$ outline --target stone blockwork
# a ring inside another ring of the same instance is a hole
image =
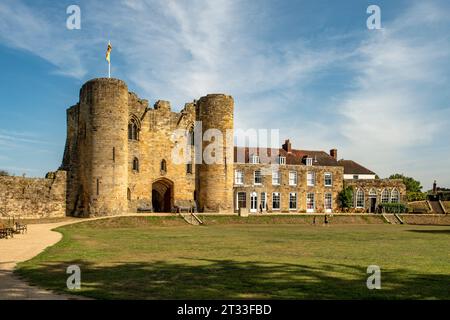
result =
[[[281,185],[272,185],[271,164],[249,164],[250,151],[245,149],[243,162],[232,153],[240,154],[233,144],[234,116],[234,99],[226,94],[210,94],[186,104],[180,112],[173,112],[169,102],[160,100],[151,107],[147,101],[128,91],[126,83],[117,79],[101,78],[88,81],[81,89],[79,102],[67,110],[67,140],[61,169],[67,171],[67,214],[79,216],[98,216],[140,211],[169,212],[177,208],[195,208],[199,211],[231,213],[238,208],[238,194],[245,195],[245,205],[240,211],[259,211],[262,193],[266,193],[267,211],[282,212],[338,212],[338,195],[343,187],[343,167],[338,165],[336,148],[329,153],[319,151],[293,150],[289,140],[276,152],[285,162],[280,163]],[[279,193],[281,201],[279,211],[272,207],[273,193]],[[254,173],[258,168],[264,171],[261,184],[254,184]],[[236,170],[243,171],[245,183],[234,185]],[[396,182],[387,181],[385,185],[376,185],[378,193],[383,186],[394,184],[403,196],[405,189]],[[380,182],[362,181],[353,183],[367,189]],[[289,182],[289,172],[297,172],[297,183],[291,186]],[[307,172],[314,173],[315,182],[312,186],[307,183]],[[213,154],[216,162],[212,164],[204,159],[205,154]],[[222,140],[210,135],[211,129],[220,131]],[[294,206],[290,205],[290,193],[295,193],[297,198]],[[329,177],[327,181],[332,181],[331,185],[325,185],[325,173]],[[314,202],[307,205],[307,200],[312,198]]]
[[[345,180],[345,186],[349,186],[353,188],[354,199],[354,206],[358,207],[357,202],[357,193],[359,189],[363,192],[364,200],[364,205],[361,209],[368,212],[376,212],[378,205],[383,203],[392,202],[393,191],[394,192],[398,191],[399,195],[398,203],[406,203],[406,187],[401,179],[384,179],[362,180],[355,179],[357,180]]]
[[[27,218],[45,218],[62,217],[66,215],[66,171],[58,171],[56,172],[47,174],[47,178],[29,178],[10,176],[0,176],[0,218],[16,217]]]
[[[127,195],[128,148],[127,129],[129,119],[128,110],[128,88],[124,81],[114,79],[95,79],[86,83],[80,90],[80,102],[68,110],[67,140],[62,169],[68,170],[68,182],[67,205],[68,213],[81,216],[98,215],[105,215],[124,212],[128,210]]]
[[[197,120],[201,121],[202,127],[203,142],[202,149],[206,155],[213,154],[216,160],[212,163],[204,157],[201,163],[197,164],[198,176],[197,188],[199,196],[198,198],[200,210],[206,212],[232,212],[233,183],[234,175],[233,165],[234,149],[233,140],[234,118],[234,99],[230,96],[219,94],[211,94],[200,99],[197,104],[198,108]],[[222,136],[221,141],[211,141],[208,135],[209,130],[219,130]],[[217,145],[217,152],[213,152],[209,153],[207,149],[211,142]]]
[[[325,194],[331,194],[331,208],[328,212],[337,212],[339,208],[338,195],[342,189],[343,179],[343,168],[338,166],[317,166],[295,165],[285,165],[273,166],[266,164],[260,164],[236,163],[235,170],[241,171],[244,175],[244,184],[234,184],[234,207],[236,211],[238,207],[238,193],[245,193],[246,201],[245,208],[241,208],[241,213],[244,211],[251,212],[251,197],[255,192],[257,196],[256,208],[259,213],[261,206],[262,193],[266,194],[267,207],[262,212],[299,213],[307,213],[307,193],[314,194],[314,208],[308,212],[326,212],[325,205]],[[273,192],[280,193],[280,209],[273,210]],[[262,180],[261,184],[254,184],[254,175],[256,170],[261,170],[262,176]],[[272,179],[272,171],[279,171],[280,175],[280,183],[274,185]],[[308,186],[307,177],[307,172],[314,173],[315,181],[314,186]],[[295,192],[297,200],[297,204],[294,209],[290,208],[290,194]],[[290,184],[289,177],[289,172],[296,172],[297,176],[297,183],[293,185]],[[331,186],[325,186],[325,173],[331,174]]]
[[[189,131],[193,130],[196,118],[196,102],[189,103],[179,112],[173,112],[169,102],[159,100],[151,109],[147,101],[128,91],[126,84],[122,80],[101,78],[88,81],[80,90],[80,102],[67,110],[67,138],[62,168],[68,172],[67,215],[92,216],[118,214],[129,211],[134,212],[141,210],[164,211],[171,211],[177,206],[195,206],[196,172],[194,161],[194,147],[189,144]],[[172,152],[182,145],[191,163],[174,161]]]

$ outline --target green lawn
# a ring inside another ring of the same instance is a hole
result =
[[[185,225],[180,218],[116,218],[72,225],[57,229],[64,234],[63,240],[30,261],[20,264],[17,272],[35,284],[61,292],[70,292],[65,288],[67,276],[65,272],[68,265],[75,264],[80,265],[82,288],[78,293],[89,297],[105,299],[268,299],[450,299],[450,227],[384,225],[344,225],[312,226],[297,224],[233,224],[233,219],[223,218],[223,224],[218,223],[220,219],[214,218],[215,224],[196,227]],[[381,290],[368,290],[366,286],[366,270],[369,265],[381,266]]]

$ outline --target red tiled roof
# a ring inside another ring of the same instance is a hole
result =
[[[254,154],[259,155],[262,163],[265,163],[264,158],[269,158],[273,161],[270,163],[277,163],[276,159],[278,155],[281,156],[286,157],[286,164],[291,165],[303,165],[305,164],[303,160],[306,156],[313,159],[313,165],[322,166],[338,166],[338,162],[332,157],[327,153],[323,151],[316,151],[302,150],[292,149],[290,153],[281,148],[280,149],[272,148],[260,148],[238,147],[234,147],[234,163],[249,163],[250,155]]]
[[[363,174],[374,175],[376,174],[372,171],[355,162],[351,160],[343,160],[343,159],[338,161],[338,164],[343,167],[344,167],[344,174]]]

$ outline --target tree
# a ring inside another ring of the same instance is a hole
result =
[[[418,201],[426,199],[426,195],[422,191],[422,187],[420,182],[411,177],[408,177],[402,174],[394,174],[389,177],[389,179],[401,179],[405,185],[406,187],[406,193],[408,201]]]
[[[344,209],[353,207],[353,191],[352,187],[348,186],[347,186],[339,193],[338,197],[340,204],[341,208]]]
[[[0,169],[0,176],[9,176],[10,174],[5,170]]]

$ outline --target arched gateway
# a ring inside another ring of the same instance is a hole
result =
[[[152,185],[152,204],[154,212],[171,212],[173,205],[173,182],[165,178],[163,178],[155,181]]]

